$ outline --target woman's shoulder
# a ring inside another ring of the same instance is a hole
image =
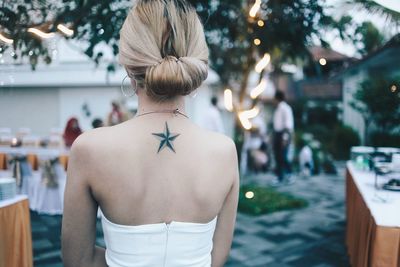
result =
[[[110,142],[114,139],[112,138],[114,130],[109,127],[101,127],[94,129],[88,130],[84,132],[76,138],[72,145],[71,150],[71,155],[76,156],[92,158],[100,154],[103,150],[102,148],[106,146],[111,146]]]
[[[219,154],[226,155],[224,156],[235,154],[236,156],[236,146],[233,140],[228,136],[227,135],[212,131],[207,130],[199,127],[199,137],[202,147],[207,148],[213,153],[217,153]]]

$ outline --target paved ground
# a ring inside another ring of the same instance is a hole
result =
[[[287,267],[291,266],[324,267],[332,266],[343,267],[349,266],[344,244],[345,227],[344,186],[344,168],[339,168],[339,175],[321,175],[308,178],[298,178],[295,184],[278,188],[278,190],[291,193],[309,200],[309,207],[293,211],[284,211],[262,216],[256,217],[239,214],[237,222],[233,245],[227,267],[255,266],[264,267]],[[34,254],[34,267],[55,267],[62,266],[60,255],[60,234],[61,216],[40,216],[35,213],[31,213]],[[258,175],[241,182],[263,185],[267,185],[273,176],[268,175]],[[98,222],[98,244],[104,244],[100,225]]]

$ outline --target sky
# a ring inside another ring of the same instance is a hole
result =
[[[388,38],[389,38],[395,34],[400,32],[398,28],[394,28],[385,18],[379,15],[369,13],[353,6],[348,4],[344,4],[345,0],[326,0],[327,4],[333,6],[328,12],[334,16],[335,18],[339,18],[344,15],[348,15],[352,16],[354,20],[360,23],[364,21],[369,21],[373,22],[378,29]],[[333,49],[339,52],[349,56],[356,56],[356,51],[355,47],[351,44],[347,44],[333,34],[328,32],[325,37],[330,44]],[[379,0],[382,1],[394,1],[392,0]]]

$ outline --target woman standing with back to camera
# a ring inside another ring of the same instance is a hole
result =
[[[126,19],[120,33],[120,62],[125,68],[138,97],[139,105],[136,117],[119,125],[95,129],[82,134],[72,146],[69,164],[62,232],[62,243],[63,259],[65,267],[80,267],[101,266],[120,267],[125,266],[164,267],[216,267],[223,266],[229,253],[232,240],[238,199],[239,179],[235,146],[231,139],[219,134],[203,130],[190,121],[185,114],[184,97],[200,86],[207,76],[208,66],[208,51],[202,25],[193,7],[184,0],[138,0]],[[95,246],[96,230],[96,215],[98,206],[103,211],[102,222],[106,249]]]

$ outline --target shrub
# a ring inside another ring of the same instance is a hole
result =
[[[350,156],[350,150],[352,146],[356,146],[360,144],[360,139],[357,133],[352,128],[347,126],[337,125],[334,129],[331,140],[328,146],[328,151],[332,154],[335,159],[342,160],[347,160]]]
[[[400,145],[400,134],[396,134],[377,132],[372,132],[370,136],[370,141],[372,146],[389,147],[399,147]]]

